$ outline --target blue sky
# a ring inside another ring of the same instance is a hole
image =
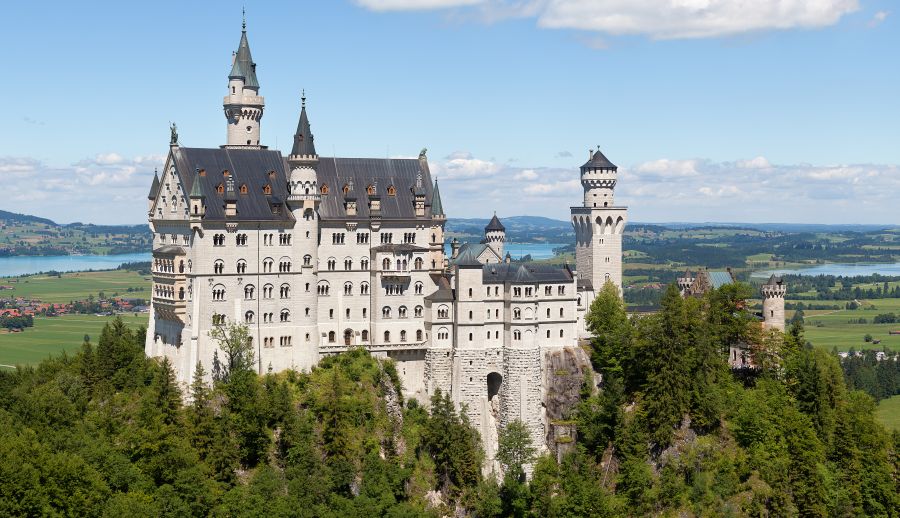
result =
[[[630,206],[632,220],[863,223],[898,223],[894,199],[900,188],[900,77],[897,3],[872,0],[504,0],[362,0],[354,1],[246,2],[249,40],[266,104],[261,137],[270,147],[287,148],[297,121],[300,89],[305,87],[317,148],[323,156],[414,156],[426,146],[433,171],[440,179],[450,217],[533,214],[564,219],[579,196],[577,168],[597,144],[621,170],[617,201]],[[6,124],[0,126],[0,178],[7,187],[0,208],[70,221],[138,223],[146,220],[144,198],[154,171],[167,151],[169,121],[177,121],[183,146],[214,147],[224,142],[225,124],[221,105],[232,53],[240,37],[241,2],[157,2],[19,3],[5,6],[0,42],[6,50]]]

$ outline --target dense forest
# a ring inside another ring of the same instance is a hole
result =
[[[106,327],[96,344],[85,343],[78,354],[50,359],[37,366],[0,373],[0,515],[141,516],[480,516],[897,516],[900,505],[900,434],[890,435],[875,421],[872,397],[847,387],[837,358],[805,343],[801,322],[784,334],[766,334],[743,307],[750,286],[736,283],[697,299],[682,299],[673,285],[664,293],[659,314],[629,319],[614,287],[607,285],[592,305],[588,324],[596,336],[590,347],[593,364],[604,376],[599,388],[587,375],[579,402],[569,419],[578,428],[575,446],[560,459],[539,453],[517,421],[501,431],[497,460],[506,474],[499,478],[481,473],[485,460],[478,434],[445,394],[435,394],[428,405],[403,400],[394,365],[358,350],[324,359],[314,371],[257,375],[252,352],[247,350],[240,326],[228,326],[217,332],[222,354],[217,356],[211,385],[203,382],[207,375],[199,366],[187,394],[180,393],[170,364],[143,356],[143,337],[117,320]],[[726,344],[751,343],[759,369],[735,374],[725,363]]]

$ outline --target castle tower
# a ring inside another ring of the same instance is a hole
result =
[[[431,234],[430,251],[431,270],[435,273],[443,271],[445,259],[444,246],[444,231],[446,220],[439,189],[437,179],[435,179],[432,196],[431,207]]]
[[[505,228],[495,214],[493,217],[485,228],[485,243],[489,245],[501,259],[503,256],[503,249],[505,241]]]
[[[595,293],[601,289],[606,281],[611,281],[622,291],[622,237],[627,219],[627,207],[621,206],[617,207],[614,203],[614,191],[617,181],[617,167],[608,160],[599,150],[590,152],[589,159],[580,169],[581,181],[584,191],[584,201],[582,206],[571,208],[572,221],[576,236],[576,266],[582,290]],[[586,301],[588,307],[594,295],[590,295]]]
[[[308,312],[297,311],[301,335],[298,339],[305,349],[301,355],[301,364],[297,367],[309,369],[318,361],[318,349],[319,335],[317,321],[318,298],[316,292],[317,278],[319,219],[318,208],[321,200],[317,179],[317,170],[319,159],[314,146],[314,141],[305,105],[305,91],[301,98],[301,111],[292,149],[287,161],[290,168],[289,177],[287,205],[292,212],[295,220],[291,243],[293,255],[301,265],[301,275],[308,275],[313,288],[301,292],[298,304],[305,308],[310,308]]]
[[[228,93],[224,98],[223,105],[227,123],[227,139],[225,147],[251,148],[258,149],[265,146],[260,146],[260,124],[264,109],[264,98],[259,95],[259,85],[256,74],[256,65],[252,59],[246,32],[246,21],[242,25],[242,32],[238,50],[234,53],[232,68],[229,74]]]
[[[784,332],[785,328],[785,302],[786,286],[781,277],[777,277],[773,274],[765,284],[761,288],[761,293],[763,301],[763,314],[764,320],[763,327],[766,329],[777,329]]]
[[[695,276],[688,268],[683,275],[677,278],[677,281],[681,296],[684,297],[688,295],[690,288],[695,280]]]

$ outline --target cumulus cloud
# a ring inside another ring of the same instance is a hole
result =
[[[561,151],[557,153],[556,152],[555,158],[570,158],[573,156],[571,152],[567,151]]]
[[[0,200],[0,209],[46,217],[62,222],[80,221],[96,223],[140,223],[146,219],[146,207],[143,203],[152,181],[153,169],[162,165],[165,157],[156,155],[127,158],[115,153],[94,155],[69,165],[57,167],[29,157],[0,157],[0,180],[5,186],[4,195]]]
[[[900,192],[900,166],[888,164],[845,164],[825,165],[773,163],[763,156],[720,162],[699,158],[662,158],[620,167],[615,203],[629,206],[632,221],[818,222],[827,223],[896,223],[896,216],[892,210],[894,193]],[[502,214],[526,214],[568,219],[569,207],[581,204],[582,192],[577,164],[567,167],[524,167],[477,158],[467,153],[456,153],[450,157],[430,164],[432,172],[440,176],[445,209],[451,217],[488,217],[494,209]]]
[[[859,9],[859,0],[603,0],[357,0],[358,4],[371,10],[386,11],[455,8],[471,8],[487,22],[510,17],[533,17],[539,27],[551,29],[570,29],[612,35],[642,35],[657,39],[685,39],[729,36],[767,30],[780,30],[800,28],[821,28],[835,24],[843,17]],[[583,38],[587,44],[595,48],[604,48],[607,42],[602,38]]]

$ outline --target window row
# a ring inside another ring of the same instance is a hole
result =
[[[388,306],[384,306],[382,309],[382,315],[384,319],[388,319],[392,318],[392,308]],[[400,306],[398,309],[398,318],[407,318],[408,314],[407,307],[405,306]],[[416,306],[414,309],[414,316],[418,318],[418,317],[422,317],[424,308],[421,306]]]

